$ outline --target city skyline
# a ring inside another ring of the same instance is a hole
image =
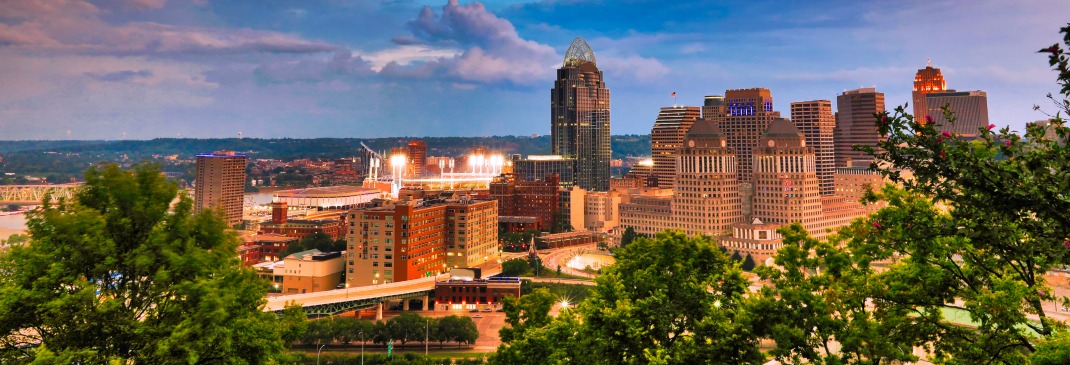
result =
[[[51,5],[15,1],[0,12],[0,60],[6,67],[0,78],[8,86],[0,95],[0,139],[143,139],[159,137],[309,137],[363,137],[549,134],[544,98],[570,39],[582,35],[596,51],[615,94],[613,134],[644,134],[659,108],[674,104],[668,93],[678,92],[679,104],[701,106],[704,97],[728,89],[761,87],[773,90],[781,101],[774,109],[786,115],[790,101],[829,100],[845,90],[876,86],[891,108],[911,101],[913,75],[931,57],[933,66],[942,69],[949,89],[987,91],[992,123],[1021,131],[1026,123],[1045,117],[1031,106],[1047,104],[1044,94],[1057,88],[1035,49],[1054,40],[1046,24],[1059,24],[1058,1],[902,3],[898,6],[832,1],[805,9],[766,2],[746,3],[633,1],[622,7],[602,2],[436,1],[364,1],[352,3],[275,3],[269,4],[156,1],[102,2],[67,0]],[[598,20],[579,15],[599,13]]]

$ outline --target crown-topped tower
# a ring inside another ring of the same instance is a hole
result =
[[[575,160],[574,173],[575,185],[587,190],[598,191],[605,191],[609,189],[611,153],[610,138],[610,93],[603,80],[603,72],[598,68],[593,50],[582,38],[576,37],[566,52],[562,67],[557,70],[557,78],[551,91],[551,126],[552,154]]]
[[[919,69],[915,77],[913,93],[913,103],[914,115],[916,119],[925,122],[925,116],[929,113],[926,98],[927,94],[942,92],[947,91],[946,82],[940,69],[931,67],[931,60],[927,60],[925,69]]]

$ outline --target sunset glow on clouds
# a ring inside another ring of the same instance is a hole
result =
[[[785,115],[790,101],[830,99],[846,89],[874,86],[886,93],[889,107],[908,102],[913,73],[929,58],[944,71],[951,89],[988,91],[993,122],[1018,127],[1044,116],[1032,110],[1056,84],[1044,58],[1033,51],[1056,41],[1069,7],[1062,1],[841,2],[785,5],[780,2],[665,1],[436,1],[381,0],[327,1],[164,1],[12,0],[0,8],[0,139],[96,139],[235,136],[239,131],[250,137],[347,137],[542,134],[549,132],[549,90],[566,46],[578,35],[591,43],[612,92],[613,134],[648,133],[659,106],[672,105],[667,93],[677,90],[680,103],[699,105],[703,96],[734,88],[767,87],[773,90],[774,107]]]

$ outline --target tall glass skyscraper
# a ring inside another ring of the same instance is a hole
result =
[[[598,69],[593,51],[582,38],[577,37],[567,50],[562,67],[557,70],[557,78],[551,91],[551,127],[552,153],[567,159],[575,159],[574,172],[575,185],[590,191],[605,191],[609,189],[611,153],[610,136],[610,94],[604,83],[602,71]]]

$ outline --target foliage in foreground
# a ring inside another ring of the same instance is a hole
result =
[[[575,308],[565,308],[555,319],[547,313],[562,300],[541,288],[517,300],[509,300],[504,303],[508,326],[501,330],[502,345],[491,362],[503,364],[544,364],[548,363],[687,364],[699,363],[720,364],[753,363],[764,358],[757,349],[758,339],[751,330],[747,299],[743,296],[749,286],[741,270],[708,238],[689,238],[681,233],[669,231],[658,235],[656,239],[640,238],[616,252],[617,263],[604,269],[589,297]]]
[[[0,344],[0,362],[27,363],[104,363],[108,362],[156,364],[179,363],[265,363],[273,361],[284,349],[275,315],[259,311],[268,286],[236,261],[237,238],[225,231],[226,225],[216,211],[194,214],[192,201],[184,195],[172,206],[178,188],[164,179],[154,165],[138,165],[134,171],[124,171],[113,165],[87,170],[85,185],[73,200],[48,205],[28,214],[29,244],[0,253]]]

